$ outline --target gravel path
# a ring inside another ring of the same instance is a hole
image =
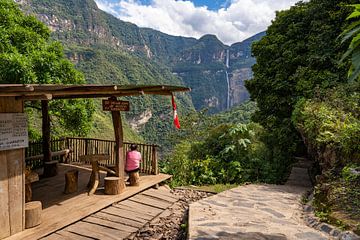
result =
[[[199,201],[190,205],[189,222],[189,239],[217,239],[276,240],[296,239],[311,240],[326,240],[330,238],[321,232],[307,226],[302,217],[301,196],[307,190],[302,187],[270,185],[257,185],[253,184],[235,188],[221,193],[217,195]]]
[[[308,163],[302,162],[297,166],[293,167],[290,177],[285,185],[280,185],[254,184],[238,187],[199,201],[190,205],[189,220],[189,240],[209,239],[266,240],[325,240],[330,239],[329,236],[306,225],[302,217],[303,211],[302,212],[301,198],[311,187],[311,185],[307,171]]]

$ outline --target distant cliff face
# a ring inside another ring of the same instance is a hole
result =
[[[248,99],[248,94],[244,86],[244,81],[252,77],[251,66],[256,62],[251,56],[251,43],[261,38],[265,33],[259,34],[240,43],[236,43],[231,46],[226,46],[213,35],[206,35],[199,39],[172,36],[147,28],[140,28],[133,24],[122,21],[98,9],[95,2],[91,0],[17,0],[25,12],[34,13],[52,29],[54,38],[63,42],[68,56],[86,76],[90,83],[147,84],[167,84],[186,85],[192,88],[191,96],[192,104],[187,99],[182,102],[192,105],[197,109],[208,107],[210,112],[219,112]]]
[[[262,32],[242,42],[227,46],[223,44],[214,35],[205,35],[192,45],[186,48],[182,49],[172,62],[172,70],[177,76],[181,77],[186,84],[192,88],[192,97],[195,108],[200,109],[204,107],[209,107],[209,112],[216,112],[224,110],[232,106],[237,105],[249,99],[249,95],[244,85],[245,80],[252,79],[252,73],[251,66],[255,63],[255,59],[251,55],[251,46],[252,42],[260,40],[266,33]]]

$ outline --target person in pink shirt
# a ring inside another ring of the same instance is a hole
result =
[[[139,170],[141,158],[141,154],[138,150],[137,152],[137,146],[136,144],[132,144],[130,145],[130,149],[126,154],[126,163],[125,170],[128,174],[134,172],[138,172]]]

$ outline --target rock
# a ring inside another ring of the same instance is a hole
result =
[[[304,211],[307,212],[313,212],[314,208],[310,205],[305,205],[304,207]]]
[[[331,234],[330,233],[333,229],[330,225],[323,223],[322,225],[321,223],[320,230],[327,233],[327,234]]]
[[[341,233],[338,238],[340,240],[360,240],[360,237],[353,233],[348,231]]]

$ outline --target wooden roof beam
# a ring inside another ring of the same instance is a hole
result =
[[[35,91],[38,92],[44,91],[49,92],[47,91],[66,92],[86,92],[86,88],[88,88],[92,90],[93,91],[98,91],[102,92],[107,91],[105,92],[112,91],[117,91],[119,87],[116,85],[97,85],[93,84],[75,85],[52,85],[45,84],[41,85],[31,85],[33,86]]]
[[[0,85],[0,96],[6,96],[17,97],[26,100],[48,100],[52,94],[52,99],[82,98],[86,98],[118,96],[118,97],[127,96],[134,96],[147,94],[162,95],[171,95],[172,92],[181,92],[190,91],[190,88],[185,87],[161,85],[153,86],[127,86],[107,85],[103,86],[97,85],[28,85],[31,87],[26,87],[23,85]],[[24,92],[24,88],[29,92]],[[7,89],[6,91],[2,91],[3,89]]]
[[[21,85],[7,84],[0,84],[1,88],[1,92],[9,93],[14,92],[30,92],[34,91],[34,87],[31,85],[25,84]]]
[[[51,94],[42,94],[40,95],[35,95],[31,96],[27,95],[19,96],[16,97],[17,100],[29,101],[42,100],[51,100],[53,99],[53,95]]]

